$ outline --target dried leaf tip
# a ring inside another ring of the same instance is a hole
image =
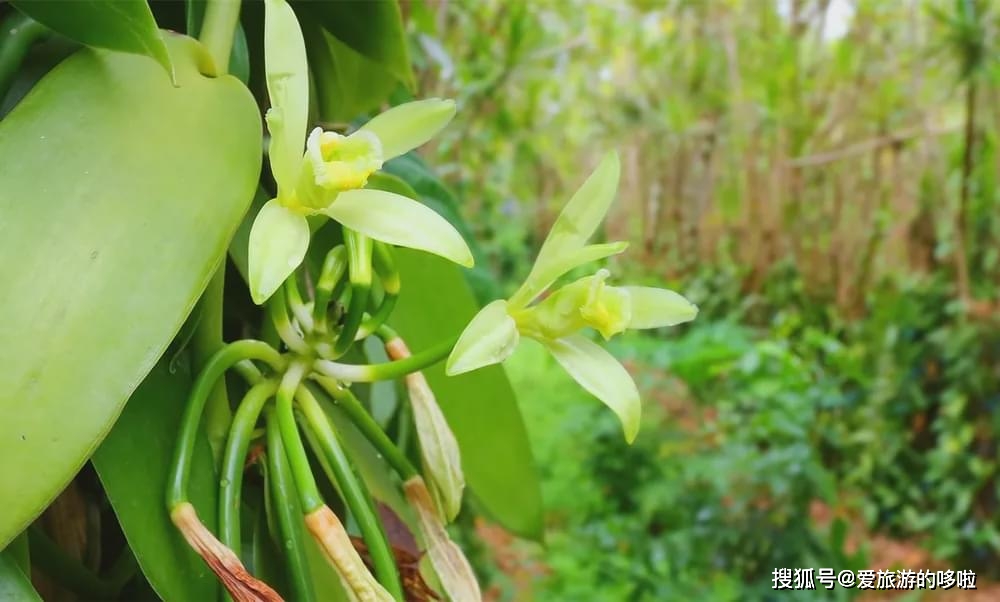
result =
[[[404,483],[404,492],[409,503],[417,513],[418,525],[427,553],[443,587],[451,600],[465,602],[480,602],[482,598],[481,591],[471,566],[462,551],[450,538],[434,507],[434,503],[422,478],[417,475]]]
[[[420,447],[423,471],[428,480],[430,494],[445,521],[452,521],[460,511],[465,482],[458,443],[423,373],[418,371],[407,375],[405,379]],[[386,342],[386,353],[393,361],[410,357],[410,352],[402,339],[397,337]]]
[[[193,506],[186,502],[178,505],[171,511],[171,520],[181,532],[188,543],[205,561],[211,570],[216,574],[235,602],[283,602],[281,596],[269,586],[250,574],[233,551],[221,543],[201,522]]]

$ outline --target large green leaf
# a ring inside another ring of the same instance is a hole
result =
[[[256,102],[235,77],[206,78],[196,70],[197,43],[178,35],[168,39],[180,86],[174,87],[150,58],[85,48],[45,76],[0,124],[0,278],[5,292],[0,298],[0,417],[0,546],[5,545],[55,497],[108,432],[127,398],[155,364],[209,280],[252,197],[260,166],[261,131]]]
[[[161,64],[169,73],[173,73],[170,56],[147,2],[135,0],[127,2],[119,0],[76,0],[72,2],[57,2],[37,0],[10,0],[18,10],[59,33],[89,46],[149,56]]]
[[[0,551],[0,600],[25,602],[42,601],[40,597],[25,574],[18,566],[18,564],[10,550]]]
[[[443,361],[424,372],[458,441],[467,483],[485,511],[511,532],[540,540],[543,528],[543,514],[539,481],[524,424],[512,389],[501,366],[493,366],[455,377],[446,377]],[[397,307],[390,321],[403,337],[414,353],[439,342],[443,338],[458,335],[479,309],[459,269],[445,260],[426,254],[397,248],[396,257],[402,280],[402,287]]]
[[[129,544],[143,572],[156,592],[166,601],[213,600],[217,596],[218,582],[201,558],[190,548],[170,520],[164,503],[172,456],[192,378],[186,362],[173,362],[165,355],[130,398],[114,427],[94,454],[92,460]],[[202,433],[197,440],[191,468],[190,497],[207,528],[215,530],[218,489],[211,448]],[[171,375],[168,364],[177,364],[177,371]]]
[[[350,48],[378,64],[411,89],[414,83],[407,47],[407,40],[400,10],[396,0],[341,1],[329,2],[317,2],[309,0],[301,0],[293,3],[294,8],[300,13],[302,22],[315,21]]]

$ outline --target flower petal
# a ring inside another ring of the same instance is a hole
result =
[[[595,245],[588,245],[571,252],[567,252],[563,255],[551,257],[546,263],[537,260],[528,277],[518,290],[510,299],[510,305],[516,308],[525,307],[535,298],[561,276],[566,273],[581,265],[623,252],[628,246],[628,242],[615,242]]]
[[[585,389],[603,402],[615,412],[622,424],[626,440],[630,443],[634,440],[639,428],[641,409],[639,394],[632,378],[622,365],[613,356],[600,346],[581,335],[572,335],[561,339],[541,341],[550,351],[563,368]]]
[[[435,98],[405,103],[391,108],[375,117],[358,130],[374,132],[382,143],[382,154],[385,161],[405,153],[425,143],[442,130],[452,119],[456,112],[455,102],[450,100]]]
[[[308,68],[304,40],[297,18],[286,0],[265,0],[264,50],[266,83],[271,105],[266,117],[271,140],[268,152],[273,174],[278,186],[279,195],[288,195],[294,190],[303,156],[307,122],[309,95]]]
[[[251,296],[258,305],[263,304],[300,264],[305,256],[310,240],[309,226],[306,218],[282,206],[276,199],[272,199],[263,206],[254,221],[249,235],[248,266]]]
[[[631,299],[632,313],[628,328],[633,329],[644,329],[657,328],[675,325],[693,320],[697,316],[698,307],[679,294],[671,290],[648,287],[626,286],[621,288],[627,292]]]
[[[421,250],[438,255],[466,267],[472,267],[474,261],[466,242],[450,223],[431,209],[417,201],[395,193],[371,189],[360,189],[341,192],[329,207],[323,210],[325,214],[347,227],[380,241],[392,244]]]
[[[507,301],[503,300],[496,300],[483,307],[472,319],[460,336],[446,363],[446,374],[453,376],[502,362],[512,354],[520,340],[515,320],[509,315]]]
[[[568,201],[555,222],[540,250],[536,264],[544,264],[568,252],[572,252],[583,246],[592,235],[606,215],[616,194],[620,173],[620,163],[617,153],[613,151],[606,154],[593,172]]]

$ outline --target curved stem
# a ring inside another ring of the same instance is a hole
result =
[[[32,45],[40,38],[46,35],[49,30],[40,23],[21,13],[14,11],[0,26],[0,31],[4,34],[0,39],[0,102],[4,99],[15,76]]]
[[[334,380],[326,377],[314,376],[313,380],[319,384],[336,402],[362,434],[367,438],[398,474],[403,481],[419,474],[417,470],[405,455],[392,441],[348,388],[342,386]]]
[[[298,494],[287,458],[274,408],[265,407],[265,417],[267,428],[267,460],[268,464],[270,492],[273,502],[272,506],[277,517],[281,545],[289,573],[292,598],[304,602],[313,602],[316,597],[305,551],[306,540],[304,534],[302,517],[298,504]]]
[[[249,360],[244,360],[234,364],[233,369],[248,383],[252,385],[257,383],[262,377],[261,371]]]
[[[286,346],[293,351],[300,354],[308,354],[309,348],[303,338],[294,328],[289,319],[287,312],[287,307],[284,286],[277,289],[267,304],[268,315],[279,336]]]
[[[227,73],[229,65],[229,60],[240,12],[241,0],[210,0],[206,7],[204,19],[199,39],[206,48],[213,60],[218,74],[223,75]]]
[[[224,260],[218,267],[198,303],[199,317],[192,336],[192,351],[195,367],[201,370],[214,354],[224,346],[222,321],[225,273],[226,265]],[[211,391],[204,411],[205,431],[217,463],[220,459],[232,418],[232,412],[224,381],[218,383]]]
[[[375,333],[386,321],[395,307],[398,296],[398,294],[386,292],[378,308],[373,315],[367,316],[360,326],[354,340],[361,340]]]
[[[342,281],[344,275],[347,270],[346,249],[343,245],[337,245],[326,254],[320,276],[316,285],[316,291],[313,308],[313,318],[316,329],[324,333],[327,329],[327,313],[330,301],[334,298],[334,291]]]
[[[403,592],[393,554],[381,524],[376,515],[371,498],[362,481],[358,478],[340,444],[327,416],[311,392],[305,387],[299,387],[296,393],[296,399],[310,429],[316,437],[322,452],[329,462],[336,477],[337,483],[347,505],[359,526],[373,563],[377,580],[398,600],[403,600]]]
[[[293,397],[307,371],[307,365],[300,363],[293,363],[283,377],[276,395],[276,410],[277,420],[289,463],[300,498],[303,513],[309,514],[325,504],[320,495],[307,458],[303,444],[296,425],[293,404]]]
[[[368,303],[372,280],[372,258],[373,246],[370,238],[344,227],[344,236],[348,251],[349,272],[351,287],[351,299],[342,329],[334,345],[334,353],[338,357],[344,354],[354,342]]]
[[[273,370],[279,371],[284,368],[285,361],[276,350],[265,343],[253,340],[242,340],[227,345],[213,355],[209,360],[195,382],[186,405],[172,463],[170,480],[167,490],[167,506],[170,511],[179,504],[187,501],[187,487],[192,456],[194,451],[196,436],[206,402],[215,384],[230,367],[243,360],[254,359],[262,361],[270,365]]]
[[[333,377],[337,380],[350,383],[357,382],[370,382],[395,379],[426,368],[446,358],[456,343],[458,337],[454,337],[409,357],[394,361],[378,364],[369,364],[359,365],[345,364],[323,359],[316,360],[313,366],[316,371],[325,376]]]
[[[306,332],[313,330],[313,318],[310,310],[303,300],[299,288],[296,276],[293,274],[286,280],[284,285],[286,290],[287,302],[292,314]]]
[[[226,447],[221,471],[219,505],[219,538],[222,543],[237,553],[240,549],[240,536],[239,507],[245,459],[254,428],[265,404],[277,392],[278,384],[272,380],[267,380],[253,386],[243,398],[235,414]]]

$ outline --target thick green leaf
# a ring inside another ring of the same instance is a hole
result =
[[[180,85],[174,88],[149,58],[86,48],[50,72],[0,124],[0,156],[5,159],[0,178],[0,274],[6,293],[0,297],[0,392],[0,499],[6,503],[0,517],[0,546],[24,528],[66,484],[108,432],[127,398],[156,363],[211,277],[252,196],[260,170],[261,128],[256,104],[244,86],[233,77],[206,78],[196,70],[197,43],[180,35],[168,38]]]
[[[164,503],[172,456],[187,396],[192,385],[192,377],[185,362],[173,362],[179,366],[175,374],[170,373],[169,358],[164,357],[132,395],[115,426],[94,454],[92,460],[129,544],[143,572],[156,592],[165,600],[211,600],[217,597],[218,583],[214,575],[188,545],[169,519]],[[203,434],[197,440],[192,463],[190,495],[201,519],[210,530],[215,530],[218,487],[210,446]]]
[[[316,21],[335,37],[355,51],[373,61],[392,74],[401,82],[412,89],[414,82],[408,52],[407,40],[400,10],[396,0],[371,0],[360,2],[316,2],[308,0],[292,2],[296,10],[302,14],[301,22]]]
[[[538,477],[524,424],[512,389],[501,366],[493,366],[455,377],[446,377],[443,361],[424,372],[459,443],[467,484],[486,512],[506,528],[521,536],[540,540],[543,528],[542,502]],[[415,353],[448,337],[458,335],[479,309],[458,268],[437,257],[397,248],[396,257],[402,280],[402,287],[397,307],[390,321]]]
[[[321,121],[333,123],[350,121],[379,107],[399,84],[396,77],[376,62],[353,50],[318,26],[302,23],[310,64],[316,88],[318,116]]]
[[[433,173],[419,156],[414,153],[407,153],[388,162],[379,175],[391,174],[398,177],[409,185],[418,195],[412,196],[427,205],[450,222],[468,243],[476,263],[474,268],[464,272],[466,278],[472,288],[478,302],[484,304],[501,296],[501,292],[495,280],[487,267],[486,257],[469,225],[462,218],[455,195]],[[410,193],[378,183],[373,176],[369,181],[369,187],[382,189],[410,196]]]
[[[41,601],[41,598],[35,590],[30,581],[18,566],[18,564],[10,550],[0,551],[0,600],[24,602]]]
[[[59,33],[88,46],[148,56],[156,60],[174,77],[169,53],[146,1],[96,0],[76,0],[72,2],[57,2],[37,0],[10,0],[18,10]]]

